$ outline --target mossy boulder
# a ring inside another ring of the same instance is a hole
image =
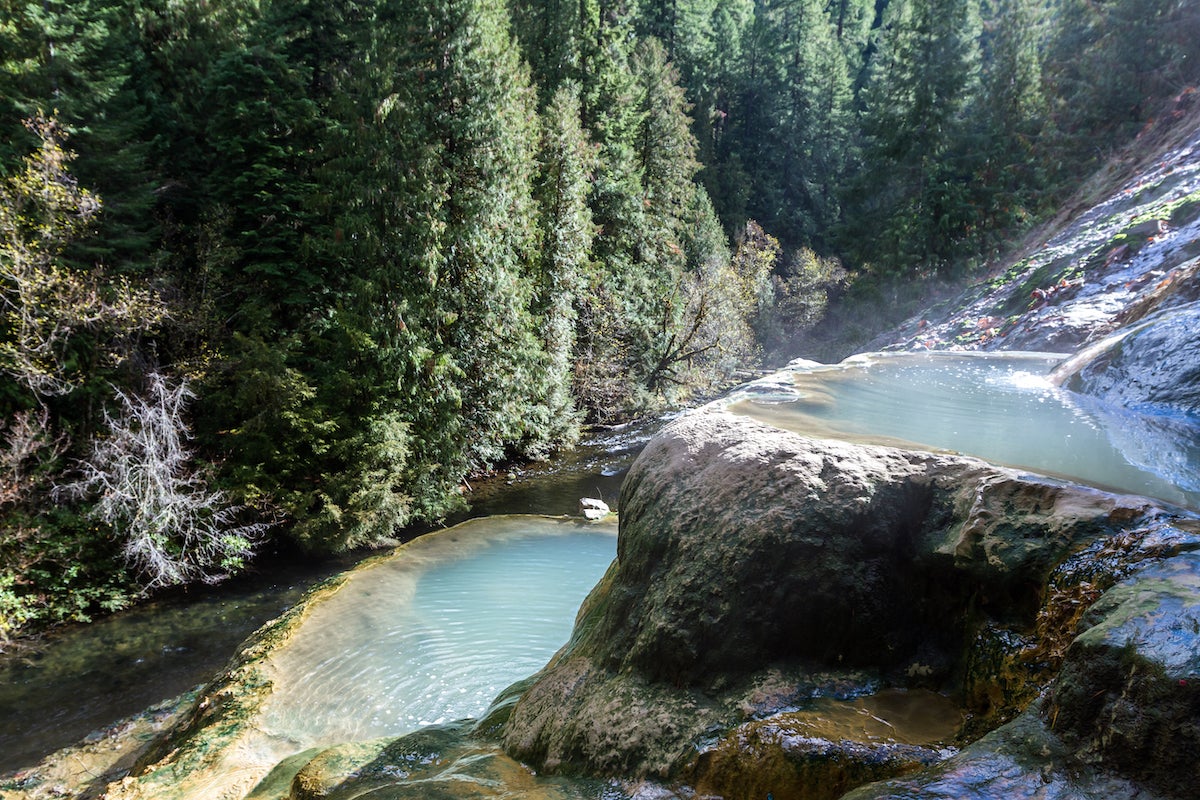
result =
[[[975,459],[811,439],[711,409],[679,420],[654,439],[635,464],[624,487],[617,561],[583,606],[571,640],[522,696],[503,729],[507,752],[541,770],[686,780],[738,730],[820,693],[818,676],[858,671],[867,686],[931,687],[958,697],[968,713],[995,725],[1017,716],[1055,676],[1085,608],[1137,564],[1158,563],[1195,539],[1175,524],[1184,516],[1139,498],[1118,496],[988,465]],[[787,737],[756,737],[753,758],[803,773],[811,755],[780,745]],[[781,677],[775,707],[751,701],[767,669]],[[866,766],[889,761],[867,747],[848,770],[863,780],[881,777]],[[906,756],[882,770],[909,771],[915,760]],[[705,779],[717,786],[719,773],[738,771],[728,763]],[[1015,698],[1004,690],[1014,684],[1030,687]],[[753,788],[725,793],[725,797],[753,796]],[[819,796],[787,790],[775,798]]]
[[[1187,552],[1141,571],[1112,589],[1095,603],[1081,622],[1082,631],[1072,643],[1052,691],[1046,713],[1059,735],[1072,746],[1082,762],[1108,767],[1170,797],[1194,797],[1200,780],[1200,657],[1200,553]]]

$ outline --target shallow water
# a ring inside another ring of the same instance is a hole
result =
[[[346,586],[316,606],[287,647],[269,659],[274,691],[256,725],[266,733],[288,740],[298,749],[319,744],[403,734],[426,725],[479,716],[502,689],[540,669],[569,638],[577,611],[584,597],[603,575],[616,553],[616,522],[590,523],[530,516],[508,516],[474,520],[415,541],[391,559],[354,573]]]
[[[787,714],[788,723],[806,735],[833,741],[845,740],[878,744],[895,743],[928,746],[947,746],[953,741],[963,722],[962,711],[948,697],[926,690],[885,689],[876,693],[851,699],[821,698],[814,700],[808,708]]]
[[[0,659],[0,774],[31,765],[57,749],[73,744],[88,734],[210,680],[254,629],[289,608],[309,587],[355,563],[350,559],[311,565],[283,565],[277,561],[263,562],[261,575],[249,575],[223,586],[197,588],[166,601],[147,604],[90,624],[62,631],[28,655]],[[593,433],[574,450],[546,462],[531,464],[473,486],[471,515],[522,513],[562,515],[575,513],[580,496],[599,496],[614,504],[629,465],[661,421],[651,420]],[[566,614],[568,631],[574,612]]]
[[[862,355],[833,366],[815,365],[794,368],[792,385],[773,384],[748,389],[733,401],[728,410],[803,434],[962,453],[1003,465],[1064,478],[1110,490],[1148,496],[1193,509],[1200,508],[1200,428],[1190,420],[1159,417],[1112,407],[1057,387],[1049,379],[1049,373],[1063,356],[1025,353],[926,353]]]
[[[224,587],[204,587],[179,596],[145,605],[62,633],[40,649],[0,661],[0,773],[31,765],[50,752],[78,741],[89,733],[210,680],[224,666],[241,642],[263,622],[285,612],[308,588],[333,572],[335,565],[311,566],[290,565],[278,568],[271,576],[251,576]]]

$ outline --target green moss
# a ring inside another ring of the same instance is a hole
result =
[[[202,770],[240,735],[248,719],[255,715],[272,688],[271,681],[261,667],[262,660],[293,635],[318,602],[335,593],[347,581],[348,573],[328,579],[314,587],[294,606],[278,618],[266,624],[248,639],[232,665],[220,676],[207,686],[178,725],[155,743],[131,770],[143,784],[166,788],[178,783],[183,777]]]
[[[1153,205],[1134,217],[1130,222],[1128,227],[1132,227],[1157,220],[1167,220],[1174,225],[1178,225],[1195,218],[1200,211],[1200,189],[1184,196]]]

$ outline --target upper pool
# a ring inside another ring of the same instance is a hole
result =
[[[753,384],[730,399],[729,410],[789,430],[810,435],[965,454],[1000,464],[1116,491],[1147,496],[1192,509],[1200,508],[1200,427],[1197,420],[1148,414],[1105,404],[1057,387],[1049,376],[1063,356],[1037,353],[950,353],[862,354],[834,366],[799,362],[773,378]]]

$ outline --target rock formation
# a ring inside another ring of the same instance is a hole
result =
[[[763,735],[760,719],[778,722],[811,697],[868,694],[879,686],[936,688],[958,698],[968,718],[966,739],[1006,720],[1061,738],[1062,763],[1094,765],[1110,781],[1145,780],[1169,797],[1200,778],[1195,763],[1165,747],[1166,730],[1191,732],[1199,718],[1192,699],[1200,605],[1191,565],[1200,539],[1196,519],[1149,503],[1001,469],[973,459],[814,440],[712,410],[685,417],[660,434],[641,455],[625,484],[618,560],[582,608],[574,637],[518,701],[503,731],[507,751],[541,770],[652,777],[669,781],[714,780],[709,756],[724,736],[742,736],[745,757],[771,769],[741,770],[728,752],[721,756],[725,773],[749,775],[742,785],[721,784],[726,798],[837,796],[814,793],[849,771],[868,781],[887,771],[912,772],[930,759],[917,749],[857,752],[853,743]],[[987,739],[964,750],[959,760],[995,755]]]

